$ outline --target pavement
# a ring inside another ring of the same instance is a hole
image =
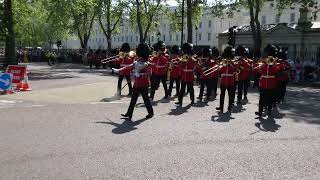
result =
[[[219,98],[208,103],[199,103],[195,106],[189,106],[190,99],[185,96],[183,107],[179,108],[174,105],[175,99],[171,101],[163,100],[164,93],[161,86],[157,92],[153,105],[156,117],[147,120],[144,118],[147,113],[140,96],[133,117],[133,122],[127,122],[119,116],[128,109],[130,98],[125,96],[119,98],[114,95],[116,87],[117,77],[112,75],[106,70],[90,70],[79,65],[61,64],[55,67],[49,67],[44,64],[28,64],[30,85],[33,91],[12,94],[0,97],[0,179],[162,179],[301,179],[320,179],[320,89],[311,87],[289,86],[285,103],[279,105],[271,117],[258,118],[253,114],[257,110],[258,94],[256,89],[251,89],[248,96],[249,102],[236,106],[232,112],[218,113],[215,109],[218,105]],[[196,96],[200,90],[195,86]]]

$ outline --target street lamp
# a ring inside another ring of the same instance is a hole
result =
[[[183,44],[183,36],[184,32],[183,34],[184,28],[184,8],[185,0],[182,0],[181,15],[177,15],[179,14],[177,12],[175,8],[175,16],[179,18],[181,18],[181,22],[177,24],[181,27],[181,48]]]
[[[158,39],[159,42],[160,40],[161,32],[160,34],[159,30],[156,35]]]
[[[198,38],[198,27],[197,26],[195,27],[196,33],[196,46],[197,48]]]

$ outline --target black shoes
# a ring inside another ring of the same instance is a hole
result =
[[[179,101],[175,103],[176,105],[181,106],[182,106],[182,102]]]
[[[260,117],[262,116],[262,113],[260,112],[256,112],[254,113]]]
[[[126,117],[126,120],[131,121],[132,117],[126,113],[127,114],[121,114],[121,117],[122,115],[125,119]]]
[[[223,108],[221,107],[217,107],[216,110],[219,110],[223,112]]]
[[[149,113],[146,117],[146,119],[149,119],[153,117],[154,115],[152,112],[150,115]]]

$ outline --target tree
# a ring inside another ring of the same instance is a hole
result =
[[[138,30],[139,35],[140,39],[140,43],[146,42],[148,35],[151,31],[155,30],[155,28],[159,23],[160,22],[155,22],[155,17],[160,15],[163,14],[163,10],[165,1],[161,0],[131,0],[130,2],[131,6],[129,8],[129,12],[131,21],[131,25],[133,28]]]
[[[71,0],[73,1],[66,3],[70,5],[72,21],[73,21],[73,25],[72,27],[78,36],[82,48],[85,49],[87,48],[87,44],[90,37],[93,24],[98,13],[98,4],[97,0]]]
[[[111,45],[112,39],[111,40],[112,34],[114,34],[118,31],[121,21],[122,21],[125,9],[127,7],[127,3],[122,0],[115,0],[117,1],[109,0],[100,0],[99,4],[101,12],[99,12],[98,17],[99,23],[105,36],[107,40],[108,46],[108,50],[110,51],[112,47],[112,43]]]
[[[15,37],[14,26],[13,15],[12,0],[4,0],[4,9],[3,13],[5,18],[4,17],[4,22],[6,31],[5,38],[5,60],[7,65],[13,64],[17,64],[16,54],[15,45]]]

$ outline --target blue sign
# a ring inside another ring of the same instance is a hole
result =
[[[11,88],[12,82],[12,76],[13,78],[12,74],[6,73],[0,73],[0,90],[9,90]]]

